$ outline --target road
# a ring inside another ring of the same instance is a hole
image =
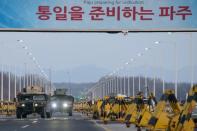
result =
[[[99,126],[94,122],[83,117],[79,114],[77,113],[73,113],[75,114],[71,117],[65,116],[67,115],[61,116],[63,115],[58,115],[50,119],[42,119],[38,117],[34,116],[30,116],[26,119],[23,119],[19,120],[13,117],[5,118],[0,118],[0,131],[105,131],[104,128],[103,128]]]

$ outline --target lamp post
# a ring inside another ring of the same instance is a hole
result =
[[[10,80],[11,76],[10,67],[8,67],[8,100],[10,103],[11,97],[10,91],[12,90],[10,90],[11,88],[11,81]]]
[[[14,98],[16,98],[16,85],[17,87],[16,82],[16,65],[14,68]]]
[[[42,83],[39,85],[45,87],[47,83],[45,83],[48,79],[48,77],[41,67],[36,60],[32,53],[27,50],[29,49],[24,43],[23,45],[24,41],[22,40],[17,40],[17,41],[22,48],[26,51],[25,53],[27,54],[30,59],[31,60],[32,60],[36,67],[40,70],[40,74],[42,75],[44,79],[40,80],[43,81],[39,83]],[[24,70],[26,70],[25,72],[25,76],[27,77],[27,80],[25,80],[26,79],[25,77],[24,79],[24,84],[25,82],[24,87],[26,86],[30,86],[28,85],[32,86],[33,82],[33,79],[32,74],[29,76],[27,69]],[[29,77],[30,78],[30,82],[29,79]]]
[[[5,100],[4,99],[4,89],[3,91],[4,83],[4,74],[3,65],[0,66],[2,66],[1,69],[1,101]]]
[[[139,81],[139,86],[138,90],[140,93],[141,89],[141,77],[139,73],[139,79],[138,83]],[[138,57],[141,57],[142,55],[142,53],[138,53]]]
[[[194,81],[194,66],[193,63],[194,65],[193,60],[193,39],[192,41],[193,37],[191,36],[193,36],[191,32],[190,34],[191,41],[190,48],[190,56],[191,60],[190,58],[191,68],[191,87],[193,87]]]
[[[134,94],[132,94],[134,98],[135,94],[135,76],[133,74],[133,88],[132,86],[133,92],[132,93]]]
[[[140,74],[138,80],[139,80],[138,83],[139,81],[139,86],[138,90],[140,93],[141,89],[141,79]]]
[[[153,82],[153,93],[155,97],[156,95],[156,82],[155,78],[156,80],[156,75],[154,75]],[[158,46],[160,43],[160,41],[155,41],[154,44],[156,46]],[[163,87],[165,91],[165,86],[163,86]],[[164,92],[163,91],[163,93],[164,93]]]
[[[148,71],[148,67],[145,61],[145,72],[144,77],[145,81],[145,85],[144,86],[146,91],[145,95],[146,93],[146,97],[148,97],[148,74],[147,76]],[[151,49],[146,47],[144,50],[146,51],[146,52],[150,50]]]
[[[174,45],[174,54],[175,52],[174,56],[174,60],[175,64],[174,62],[175,68],[174,66],[175,70],[175,82],[174,80],[175,84],[175,95],[177,99],[178,90],[177,92],[178,88],[178,60],[177,56],[178,58],[177,53],[177,45],[173,38],[172,32],[168,32],[168,35],[172,35],[172,42]]]

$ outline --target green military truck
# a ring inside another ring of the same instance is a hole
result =
[[[68,116],[72,116],[73,105],[74,101],[74,97],[70,95],[66,95],[66,89],[58,89],[53,93],[55,94],[51,97],[50,102],[50,106],[51,112],[52,114],[56,112],[67,113],[70,115]]]
[[[50,109],[48,105],[49,103],[49,99],[48,95],[39,90],[40,87],[29,87],[31,88],[27,88],[24,92],[17,95],[16,102],[16,116],[18,119],[22,118],[26,118],[27,116],[27,115],[35,113],[39,114],[41,117],[42,118],[50,118],[51,116],[51,114]]]

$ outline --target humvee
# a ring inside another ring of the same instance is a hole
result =
[[[74,101],[74,97],[67,95],[59,95],[55,94],[57,95],[53,95],[50,100],[50,106],[51,104],[50,110],[51,108],[51,113],[59,112],[64,113],[68,113],[70,117],[71,116],[72,116],[73,105]]]
[[[48,101],[49,100],[48,95],[47,95],[43,93],[38,94],[36,93],[32,93],[34,94],[30,93],[31,94],[26,93],[20,93],[22,94],[18,94],[17,97],[16,102],[17,100],[16,109],[16,117],[19,118],[26,118],[28,114],[36,113],[40,115],[42,119],[43,118],[47,118],[45,117],[49,118],[51,117],[51,113],[49,107],[50,106],[46,106],[49,104]]]

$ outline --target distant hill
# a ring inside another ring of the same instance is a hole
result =
[[[70,75],[71,82],[76,83],[83,83],[94,82],[98,81],[101,77],[113,71],[103,68],[97,67],[93,65],[86,65],[88,66],[83,66],[75,68],[74,68],[69,71]],[[128,75],[133,75],[138,76],[139,74],[143,76],[145,75],[150,77],[155,76],[162,78],[169,82],[173,82],[175,78],[175,71],[156,67],[149,67],[141,66],[139,67],[135,67],[123,70],[121,73],[122,74],[124,73]],[[190,82],[191,78],[191,67],[184,67],[186,68],[179,69],[178,72],[178,81],[185,82]],[[58,83],[68,81],[68,76],[66,73],[68,72],[61,70],[57,70],[59,71],[54,71],[52,75],[53,79],[53,81]],[[194,80],[197,80],[197,73],[196,75],[197,70],[197,66],[195,66],[194,69]]]
[[[55,71],[52,73],[53,77],[53,81],[57,83],[66,82],[68,82],[68,77],[70,76],[71,82],[82,83],[95,82],[99,80],[97,79],[99,79],[104,75],[110,72],[111,71],[104,68],[100,68],[96,66],[90,65],[86,65],[88,66],[82,66],[75,68],[69,70],[69,76],[68,75],[68,69],[67,71],[65,70],[61,70]]]

